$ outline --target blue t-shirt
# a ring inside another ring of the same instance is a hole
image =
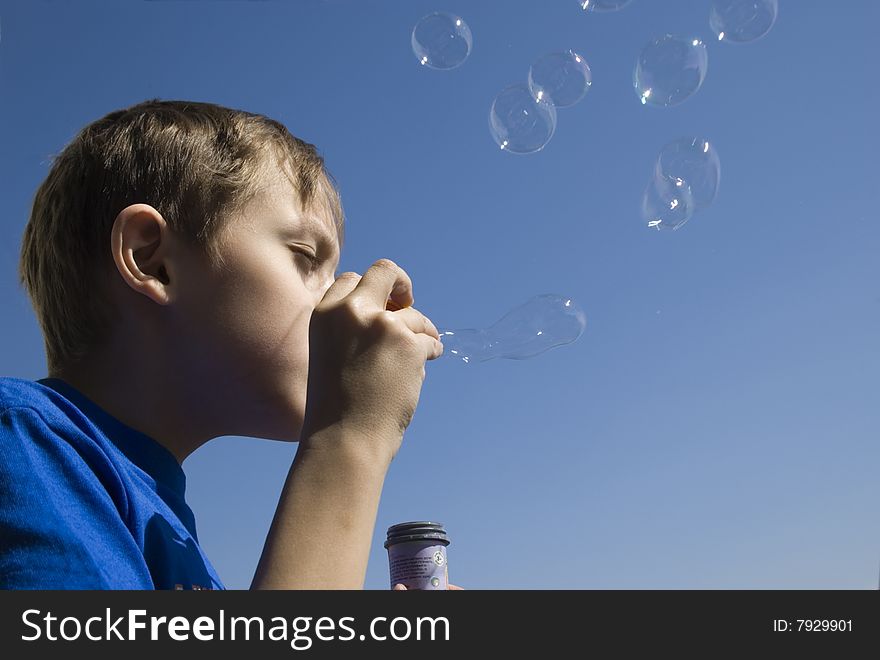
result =
[[[33,381],[15,378],[0,378],[0,589],[225,589],[199,545],[193,512],[185,501],[185,474],[174,456],[155,440],[121,423],[63,380],[50,378]]]

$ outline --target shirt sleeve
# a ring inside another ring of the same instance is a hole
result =
[[[106,486],[107,475],[100,476],[100,459],[82,439],[60,437],[35,409],[28,408],[10,408],[0,412],[0,589],[153,589],[153,583],[146,563],[120,512],[119,502],[113,500]]]

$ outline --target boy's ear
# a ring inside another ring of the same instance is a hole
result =
[[[169,260],[173,239],[170,229],[161,214],[152,206],[145,204],[135,204],[127,207],[118,214],[111,230],[111,248],[113,259],[122,278],[128,286],[159,304],[165,305],[171,302],[174,294],[169,275]]]

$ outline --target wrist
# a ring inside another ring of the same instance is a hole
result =
[[[334,462],[349,468],[381,473],[384,477],[402,441],[402,434],[390,432],[366,432],[359,428],[344,424],[340,422],[317,429],[310,429],[305,425],[299,443],[301,452],[304,456],[331,457]]]
[[[253,588],[284,589],[362,589],[371,546],[379,502],[390,460],[366,438],[351,430],[332,426],[303,435],[294,461],[284,486],[252,585]]]

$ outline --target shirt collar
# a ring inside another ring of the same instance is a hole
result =
[[[177,460],[169,450],[152,438],[130,427],[111,415],[68,383],[58,378],[43,378],[37,382],[52,389],[60,394],[74,405],[104,433],[111,442],[135,464],[155,480],[183,498],[185,491],[185,474]]]

